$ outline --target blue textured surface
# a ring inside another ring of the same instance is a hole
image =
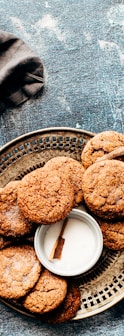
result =
[[[124,1],[106,0],[102,1],[98,0],[61,0],[63,1],[53,0],[46,1],[38,0],[0,0],[0,29],[10,32],[24,40],[36,53],[42,59],[45,70],[45,87],[42,95],[37,100],[32,99],[20,107],[14,110],[7,110],[0,117],[0,146],[20,135],[37,129],[54,126],[67,126],[79,128],[95,132],[111,129],[120,132],[124,133]],[[91,335],[124,336],[124,320],[123,301],[112,308],[96,316],[77,322],[70,322],[63,325],[54,327],[43,325],[38,321],[32,320],[19,314],[0,304],[0,336],[41,335],[45,336],[64,335]]]
[[[124,82],[123,72],[124,68],[124,6],[121,1],[114,1],[106,0],[102,2],[97,0],[83,1],[79,0],[47,1],[36,1],[17,0],[10,1],[0,0],[0,23],[1,29],[14,33],[25,41],[40,57],[43,61],[45,69],[45,77],[46,83],[44,92],[41,99],[27,103],[20,108],[14,111],[8,111],[2,116],[0,121],[1,131],[0,141],[1,145],[7,141],[23,133],[40,128],[52,126],[70,126],[84,129],[96,132],[107,129],[112,129],[123,132],[124,114],[124,98],[123,94]],[[9,131],[5,135],[5,127]]]

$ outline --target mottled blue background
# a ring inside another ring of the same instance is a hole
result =
[[[1,116],[0,123],[1,128],[0,141],[1,145],[15,137],[23,133],[37,129],[52,126],[71,126],[97,132],[107,129],[111,129],[122,132],[124,127],[124,23],[124,6],[123,1],[75,0],[52,1],[0,0],[0,28],[13,33],[24,40],[37,54],[42,59],[45,69],[45,87],[43,95],[39,99],[28,102],[21,107],[14,111],[7,111]],[[7,131],[5,135],[5,127]]]
[[[67,126],[79,128],[95,132],[111,129],[120,132],[124,133],[124,2],[112,0],[64,0],[60,1],[54,0],[45,1],[39,0],[0,0],[0,29],[10,32],[24,40],[36,53],[42,60],[44,65],[45,79],[45,87],[43,93],[39,98],[30,100],[20,107],[14,110],[6,110],[0,117],[0,146],[20,135],[37,129],[55,126]],[[114,307],[101,314],[91,318],[77,322],[68,323],[60,327],[45,326],[40,323],[22,316],[7,308],[0,304],[0,336],[41,335],[48,336],[61,335],[91,335],[124,336],[124,321],[123,302],[120,302]]]

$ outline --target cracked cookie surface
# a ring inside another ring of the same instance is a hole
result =
[[[43,168],[46,170],[50,171],[54,170],[54,169],[58,171],[62,174],[63,174],[63,171],[67,179],[68,177],[74,189],[74,206],[78,205],[83,199],[82,182],[82,177],[85,170],[81,163],[78,161],[72,158],[64,156],[59,156],[51,159],[47,162]]]
[[[72,209],[74,201],[74,190],[69,180],[65,179],[64,175],[58,173],[56,169],[54,172],[48,172],[42,169],[43,168],[39,168],[34,171],[26,175],[21,181],[18,192],[18,204],[24,215],[28,220],[37,223],[50,224],[58,221],[66,217]]]
[[[75,316],[77,312],[80,307],[81,298],[80,289],[73,283],[69,283],[67,293],[65,298],[61,305],[56,309],[53,311],[43,316],[43,320],[48,323],[54,324],[59,323],[65,322],[71,319]]]
[[[108,248],[114,250],[123,250],[124,248],[124,221],[118,221],[114,222],[110,221],[109,222],[101,221],[98,219],[97,220],[100,226],[103,236],[104,245]]]
[[[40,275],[40,274],[42,267],[38,259],[37,258],[33,247],[26,245],[22,245],[24,246],[15,246],[7,247],[0,251],[0,296],[4,298],[11,299],[17,299],[23,296],[34,286]]]
[[[46,312],[50,311],[54,309],[61,304],[65,297],[67,292],[67,281],[61,277],[55,275],[46,269],[42,272],[42,273],[36,285],[33,289],[26,297],[23,303],[24,307],[30,311],[34,313],[38,313],[42,314]]]
[[[99,158],[108,153],[121,146],[124,146],[124,135],[120,133],[113,131],[105,131],[95,135],[95,136],[88,141],[83,150],[81,156],[82,163],[85,169],[86,169],[91,165]]]
[[[32,230],[32,225],[27,220],[24,216],[19,207],[17,203],[17,195],[18,189],[20,182],[18,181],[10,181],[4,188],[0,188],[0,234],[7,237],[15,237],[22,236],[26,234],[29,234]]]
[[[83,176],[82,186],[84,195],[84,199],[88,208],[95,214],[99,217],[108,218],[108,219],[115,218],[120,218],[124,217],[124,162],[119,161],[115,160],[106,160],[104,161],[96,162],[88,168],[85,172]]]

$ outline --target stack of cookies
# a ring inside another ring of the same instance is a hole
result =
[[[43,168],[37,169],[28,174],[20,181],[11,181],[5,187],[0,189],[0,210],[1,214],[0,221],[0,294],[2,298],[13,300],[20,300],[23,308],[38,316],[42,316],[42,320],[47,321],[52,323],[63,322],[73,318],[76,314],[80,306],[80,291],[75,282],[55,275],[43,267],[37,258],[33,245],[31,245],[31,238],[34,234],[36,229],[39,224],[53,224],[58,221],[63,219],[69,214],[73,207],[78,205],[83,199],[82,182],[82,177],[85,170],[81,163],[68,157],[59,157],[51,159]]]
[[[124,249],[124,161],[124,135],[117,132],[111,131],[106,131],[98,134],[93,137],[86,145],[82,153],[81,157],[83,166],[85,170],[83,177],[82,185],[84,200],[88,210],[96,219],[100,226],[103,234],[104,244],[107,247],[114,250],[119,250]]]
[[[47,225],[52,225],[58,221],[63,220],[70,212],[72,208],[84,203],[89,213],[92,214],[99,224],[103,233],[104,245],[108,248],[116,250],[124,249],[124,164],[123,160],[124,154],[124,135],[113,131],[107,131],[98,134],[88,141],[82,152],[81,159],[81,163],[67,156],[52,157],[42,168],[36,169],[23,177],[21,181],[10,181],[4,188],[0,188],[0,295],[2,298],[19,301],[25,310],[35,314],[41,318],[46,322],[53,323],[58,323],[66,321],[73,318],[76,314],[80,306],[80,291],[73,279],[62,278],[53,274],[42,266],[37,257],[32,242],[37,226],[42,224]]]

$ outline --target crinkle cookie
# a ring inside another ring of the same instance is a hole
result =
[[[97,219],[98,222],[100,226],[103,236],[104,245],[108,248],[114,250],[123,250],[124,248],[124,221],[114,221],[116,222],[110,221],[103,221],[99,219]]]
[[[84,195],[84,199],[87,206],[90,210],[92,212],[98,216],[104,218],[108,219],[115,218],[124,218],[124,162],[116,160],[106,160],[104,161],[96,162],[87,169],[84,174],[83,177],[82,187]]]
[[[51,159],[45,164],[44,169],[50,171],[54,171],[54,169],[58,171],[60,173],[65,174],[66,179],[69,178],[72,185],[74,189],[74,206],[78,205],[83,199],[82,182],[82,177],[85,170],[81,163],[74,159],[69,157],[63,156],[58,156]]]
[[[80,307],[81,298],[80,289],[73,283],[69,283],[68,286],[68,288],[66,296],[64,300],[60,306],[58,308],[51,312],[43,315],[43,321],[53,324],[65,322],[75,317],[75,316],[77,312]]]
[[[46,171],[41,168],[39,168],[34,171],[26,175],[21,181],[18,191],[18,203],[20,208],[24,215],[28,220],[33,222],[38,223],[50,224],[58,221],[66,217],[72,209],[74,202],[74,190],[69,180],[64,177],[64,174],[60,174],[55,170],[51,172]]]
[[[18,189],[20,182],[18,181],[10,181],[4,188],[0,188],[0,234],[7,237],[13,236],[14,237],[23,236],[21,235],[29,234],[32,230],[32,225],[25,219],[23,214],[20,209],[17,203],[17,195]]]
[[[118,147],[123,146],[124,146],[124,135],[120,133],[113,131],[109,130],[111,131],[104,131],[95,135],[95,136],[88,141],[83,150],[81,156],[82,163],[85,169],[86,169],[91,165],[100,157],[101,157],[106,154],[109,153]]]
[[[33,247],[26,245],[22,245],[24,246],[15,246],[7,247],[0,251],[0,296],[7,299],[18,299],[23,296],[27,294],[32,287],[34,286],[38,279],[39,278],[42,267],[38,259],[37,258]]]
[[[30,293],[28,294],[24,300],[23,304],[25,308],[34,313],[38,313],[42,314],[46,312],[50,311],[56,308],[64,299],[66,295],[67,291],[67,281],[63,278],[55,275],[46,269],[41,273],[41,275],[36,285]]]

